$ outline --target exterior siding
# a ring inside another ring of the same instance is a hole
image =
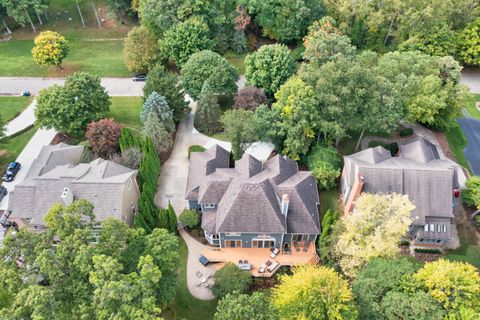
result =
[[[132,204],[136,211],[138,211],[138,207],[137,207],[139,195],[139,189],[135,177],[131,177],[132,182],[129,190],[128,186],[129,182],[128,180],[124,186],[123,196],[122,215],[121,219],[126,222],[129,226],[133,226],[134,213],[133,215]]]
[[[237,236],[238,235],[228,235],[228,236],[224,233],[220,233],[221,246],[225,248],[225,240],[241,240],[242,242],[242,247],[247,248],[251,248],[253,239],[260,239],[265,237],[265,235],[264,234],[242,233]],[[282,234],[269,234],[268,236],[271,238],[275,239],[275,247],[280,247],[282,242]]]

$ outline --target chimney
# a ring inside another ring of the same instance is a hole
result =
[[[68,187],[65,187],[62,192],[61,197],[65,205],[70,205],[73,201],[73,195],[71,191]]]
[[[289,204],[289,198],[288,194],[283,194],[282,196],[281,207],[281,211],[284,216],[287,216]]]

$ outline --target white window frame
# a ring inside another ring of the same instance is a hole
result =
[[[215,204],[214,204],[207,203],[203,204],[204,208],[209,209],[215,208]]]
[[[430,224],[430,231],[433,232],[435,231],[435,225],[434,224]]]
[[[429,226],[430,225],[426,224],[424,226],[424,231],[427,232],[428,232],[429,228]]]
[[[128,186],[128,190],[130,190],[132,185],[132,179],[129,179]]]
[[[444,233],[448,232],[447,231],[447,225],[443,225],[443,229],[442,227]]]
[[[225,236],[241,236],[241,233],[239,232],[227,232],[226,231]]]
[[[228,239],[224,240],[224,247],[227,248],[242,248],[243,246],[243,241],[239,239]],[[227,242],[235,242],[235,246],[234,247],[230,246],[227,246]],[[240,244],[238,247],[237,244],[240,243]]]

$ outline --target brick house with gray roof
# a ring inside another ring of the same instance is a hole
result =
[[[21,219],[26,222],[31,230],[43,230],[45,226],[44,217],[55,203],[67,205],[75,200],[82,199],[87,200],[93,204],[96,221],[100,222],[109,217],[114,217],[131,225],[136,211],[139,194],[139,190],[136,180],[137,171],[104,159],[99,158],[88,163],[79,163],[85,147],[81,146],[71,146],[64,143],[44,146],[38,156],[33,162],[24,179],[10,192],[9,197],[8,209],[11,213],[10,218]]]
[[[190,209],[199,209],[202,213],[201,224],[208,242],[212,245],[223,247],[263,248],[274,247],[281,248],[286,244],[293,242],[313,243],[320,232],[318,208],[319,198],[316,182],[310,171],[299,171],[297,163],[285,156],[277,155],[263,163],[247,153],[230,168],[230,153],[220,146],[216,145],[206,151],[191,154],[186,194]]]
[[[442,155],[435,145],[422,138],[415,138],[399,143],[399,153],[395,156],[391,156],[390,152],[380,146],[372,148],[344,157],[344,166],[341,179],[341,190],[345,211],[349,212],[354,210],[355,201],[361,192],[376,193],[398,193],[407,195],[416,207],[412,213],[413,222],[410,227],[409,234],[415,245],[442,245],[453,238],[452,223],[454,217],[453,208],[460,189],[465,187],[466,177],[460,165]]]

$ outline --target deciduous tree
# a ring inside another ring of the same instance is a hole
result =
[[[286,275],[280,276],[280,284],[272,291],[272,303],[278,312],[279,319],[295,319],[310,320],[317,319],[356,319],[356,311],[352,294],[347,281],[341,278],[333,269],[322,266],[318,267],[310,266],[304,266],[295,268],[292,276]]]
[[[460,32],[457,42],[458,44],[458,54],[460,61],[468,65],[480,65],[480,18],[476,19],[464,28],[464,30]]]
[[[148,72],[152,66],[153,67],[159,58],[159,54],[157,46],[157,40],[154,34],[149,29],[144,26],[139,26],[133,28],[128,34],[126,39],[124,40],[123,57],[124,62],[130,72]]]
[[[221,116],[220,121],[224,128],[225,135],[232,142],[232,149],[233,157],[236,161],[241,158],[248,143],[251,143],[257,140],[257,135],[255,131],[254,116],[253,111],[240,109],[241,110],[228,110]]]
[[[406,195],[393,194],[387,195],[364,193],[358,197],[355,203],[354,212],[343,218],[344,230],[336,241],[335,252],[342,270],[348,277],[356,277],[360,268],[364,266],[370,259],[377,257],[393,258],[399,253],[398,243],[403,235],[405,235],[412,221],[411,214],[415,207]]]
[[[237,294],[239,293],[228,294],[219,301],[214,318],[216,320],[249,320],[253,319],[260,320],[271,320],[275,319],[275,314],[269,300],[263,292],[255,292],[250,295],[246,294]]]
[[[219,298],[224,298],[227,294],[235,292],[240,293],[245,293],[250,287],[252,283],[252,277],[250,273],[242,271],[239,267],[232,263],[227,263],[219,270],[213,275],[214,283],[212,290],[213,294]]]
[[[208,83],[209,89],[209,93],[217,95],[233,95],[237,90],[236,82],[239,78],[239,74],[236,68],[232,65],[223,57],[217,53],[207,50],[205,50],[192,55],[186,64],[181,68],[181,82],[187,93],[194,99],[198,99],[205,83]]]
[[[307,155],[307,162],[309,170],[311,170],[318,183],[320,188],[325,189],[330,189],[336,187],[336,179],[340,176],[341,170],[341,160],[335,148],[317,143]]]
[[[105,89],[100,85],[100,77],[80,72],[67,77],[64,86],[55,85],[40,91],[37,101],[35,112],[35,117],[38,124],[47,128],[54,128],[59,131],[78,136],[83,134],[88,123],[104,118],[109,109],[110,102],[109,97]]]
[[[239,89],[237,93],[234,98],[234,103],[233,107],[237,109],[244,109],[251,110],[255,111],[255,110],[259,105],[263,104],[268,105],[269,101],[263,89],[258,88],[254,87],[246,87]]]
[[[92,122],[87,125],[86,136],[94,152],[106,158],[116,152],[119,146],[119,142],[121,126],[113,119],[102,119],[96,122]]]
[[[172,59],[176,65],[181,67],[187,62],[191,55],[199,51],[212,49],[214,44],[210,37],[210,31],[207,24],[201,19],[195,17],[175,25],[170,29],[166,31],[163,37],[159,40],[158,44],[161,56],[166,59]]]
[[[193,228],[198,225],[200,221],[200,217],[198,211],[194,210],[183,210],[179,217],[179,221],[183,224],[187,226],[189,228]]]
[[[285,42],[301,39],[306,33],[308,25],[313,21],[320,18],[324,11],[322,6],[322,2],[314,0],[275,0],[273,1],[251,1],[250,5],[251,11],[256,12],[256,21],[262,28],[264,34],[273,39]]]
[[[295,60],[290,53],[290,50],[285,45],[276,44],[272,45],[264,45],[257,51],[245,57],[245,76],[249,84],[261,88],[263,88],[268,97],[273,97],[274,94],[287,79],[294,73],[296,66]]]
[[[34,46],[32,50],[32,54],[35,62],[41,65],[53,65],[61,69],[61,65],[63,61],[66,57],[69,52],[70,48],[66,39],[58,33],[53,31],[44,31],[39,34],[34,40]]]

